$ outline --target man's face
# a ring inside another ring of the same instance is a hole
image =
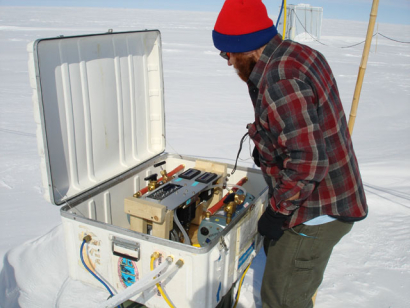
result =
[[[228,65],[230,66],[234,66],[235,69],[238,75],[244,82],[248,81],[254,67],[259,59],[259,55],[256,53],[252,51],[253,52],[237,53],[230,53],[230,56],[228,61]]]

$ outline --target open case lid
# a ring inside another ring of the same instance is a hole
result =
[[[39,150],[42,159],[41,170],[47,199],[54,204],[59,205],[82,193],[131,169],[165,151],[165,126],[164,95],[160,31],[149,31],[127,32],[40,39],[29,45],[29,67],[31,84],[34,91],[33,97]]]

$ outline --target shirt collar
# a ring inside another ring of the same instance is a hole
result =
[[[272,55],[276,50],[282,42],[282,36],[279,34],[277,34],[269,41],[264,50],[259,60],[256,64],[253,70],[247,83],[248,83],[248,85],[254,84],[253,85],[259,88],[259,84],[262,78],[263,74],[263,73],[268,62]]]

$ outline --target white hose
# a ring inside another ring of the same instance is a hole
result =
[[[247,192],[244,187],[238,185],[228,184],[227,187],[237,188],[238,189],[242,191],[245,196],[246,196]]]
[[[191,245],[191,243],[188,235],[185,229],[184,229],[177,216],[175,212],[174,214],[174,221],[178,226],[182,233],[184,237],[184,243],[190,245]]]
[[[121,292],[110,298],[99,305],[100,308],[109,308],[116,307],[129,299],[134,296],[144,291],[167,277],[175,271],[174,268],[175,266],[161,275],[161,276],[154,279],[154,277],[158,275],[162,270],[167,270],[169,266],[172,262],[172,258],[168,257],[165,262],[164,262],[157,267],[146,276]],[[178,267],[175,268],[178,269]]]

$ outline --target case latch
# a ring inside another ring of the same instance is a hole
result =
[[[135,261],[135,262],[139,261],[140,257],[140,244],[129,240],[121,239],[117,237],[113,237],[112,242],[112,250],[114,255]]]

